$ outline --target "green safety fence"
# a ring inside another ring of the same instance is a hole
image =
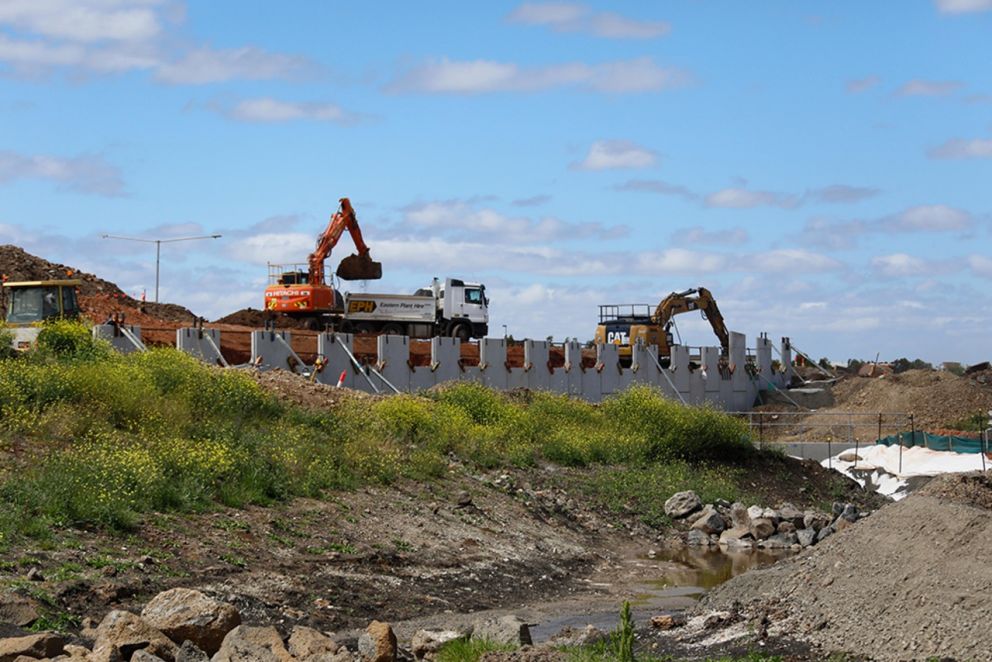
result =
[[[990,450],[987,446],[984,450],[982,439],[969,437],[937,435],[921,431],[907,432],[888,436],[875,442],[889,446],[894,445],[901,445],[905,447],[921,446],[931,450],[948,451],[963,453],[977,453]]]

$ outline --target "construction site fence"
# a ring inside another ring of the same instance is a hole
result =
[[[306,361],[294,349],[290,330],[256,330],[251,332],[251,361],[245,367],[261,370],[281,369],[295,372],[321,384],[339,385],[372,393],[417,392],[451,381],[473,381],[500,390],[524,389],[553,391],[596,402],[636,384],[651,385],[682,404],[705,404],[726,411],[750,410],[762,391],[786,389],[792,379],[791,360],[782,361],[780,370],[773,364],[773,342],[763,333],[756,340],[753,360],[748,355],[745,335],[731,331],[727,350],[717,347],[702,347],[698,362],[687,347],[672,345],[668,364],[661,364],[657,347],[638,343],[632,346],[629,364],[620,360],[618,345],[597,344],[595,367],[584,365],[581,342],[569,341],[559,345],[565,358],[563,367],[551,364],[552,341],[523,340],[523,366],[511,365],[507,359],[507,338],[485,338],[477,341],[479,364],[466,364],[461,357],[461,342],[455,338],[430,338],[430,365],[416,365],[411,357],[410,337],[391,335],[378,335],[375,360],[355,358],[352,334],[326,332],[317,335],[316,361]],[[210,364],[225,365],[220,351],[222,330],[200,328],[181,328],[176,331],[176,347]],[[140,326],[108,325],[94,326],[94,335],[105,339],[121,352],[142,351]],[[791,358],[789,339],[784,337],[777,352]]]
[[[898,439],[903,430],[910,430],[910,436],[917,431],[913,414],[901,412],[821,412],[817,411],[785,412],[741,411],[731,413],[747,421],[751,438],[760,449],[777,448],[788,454],[819,461],[828,460],[828,466],[832,465],[832,457],[843,449],[854,448],[856,455],[862,446],[872,445],[884,438],[892,437]]]
[[[905,447],[922,447],[930,450],[977,454],[988,452],[988,444],[984,434],[976,433],[976,437],[970,437],[946,435],[938,435],[919,430],[915,431],[903,432],[878,439],[877,443],[889,446],[898,445]]]

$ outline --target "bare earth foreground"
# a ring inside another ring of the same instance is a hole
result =
[[[866,520],[858,522],[797,557],[771,567],[741,575],[711,592],[699,607],[700,613],[730,612],[722,632],[706,637],[725,639],[735,636],[786,636],[815,645],[824,651],[842,651],[882,661],[949,658],[961,660],[992,660],[992,638],[989,633],[992,602],[992,474],[973,473],[942,476],[905,500],[885,506]],[[678,637],[691,639],[689,628]]]

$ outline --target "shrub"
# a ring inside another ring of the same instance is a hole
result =
[[[89,327],[77,320],[63,319],[55,319],[44,323],[38,337],[38,351],[43,354],[50,354],[60,358],[79,359],[106,358],[112,350],[107,343],[94,338]]]

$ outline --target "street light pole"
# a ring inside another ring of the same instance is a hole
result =
[[[223,236],[219,234],[162,239],[151,239],[103,234],[102,239],[113,239],[146,243],[154,243],[156,247],[155,280],[155,303],[159,302],[160,265],[161,247],[161,243],[169,243],[207,239],[217,239]]]

